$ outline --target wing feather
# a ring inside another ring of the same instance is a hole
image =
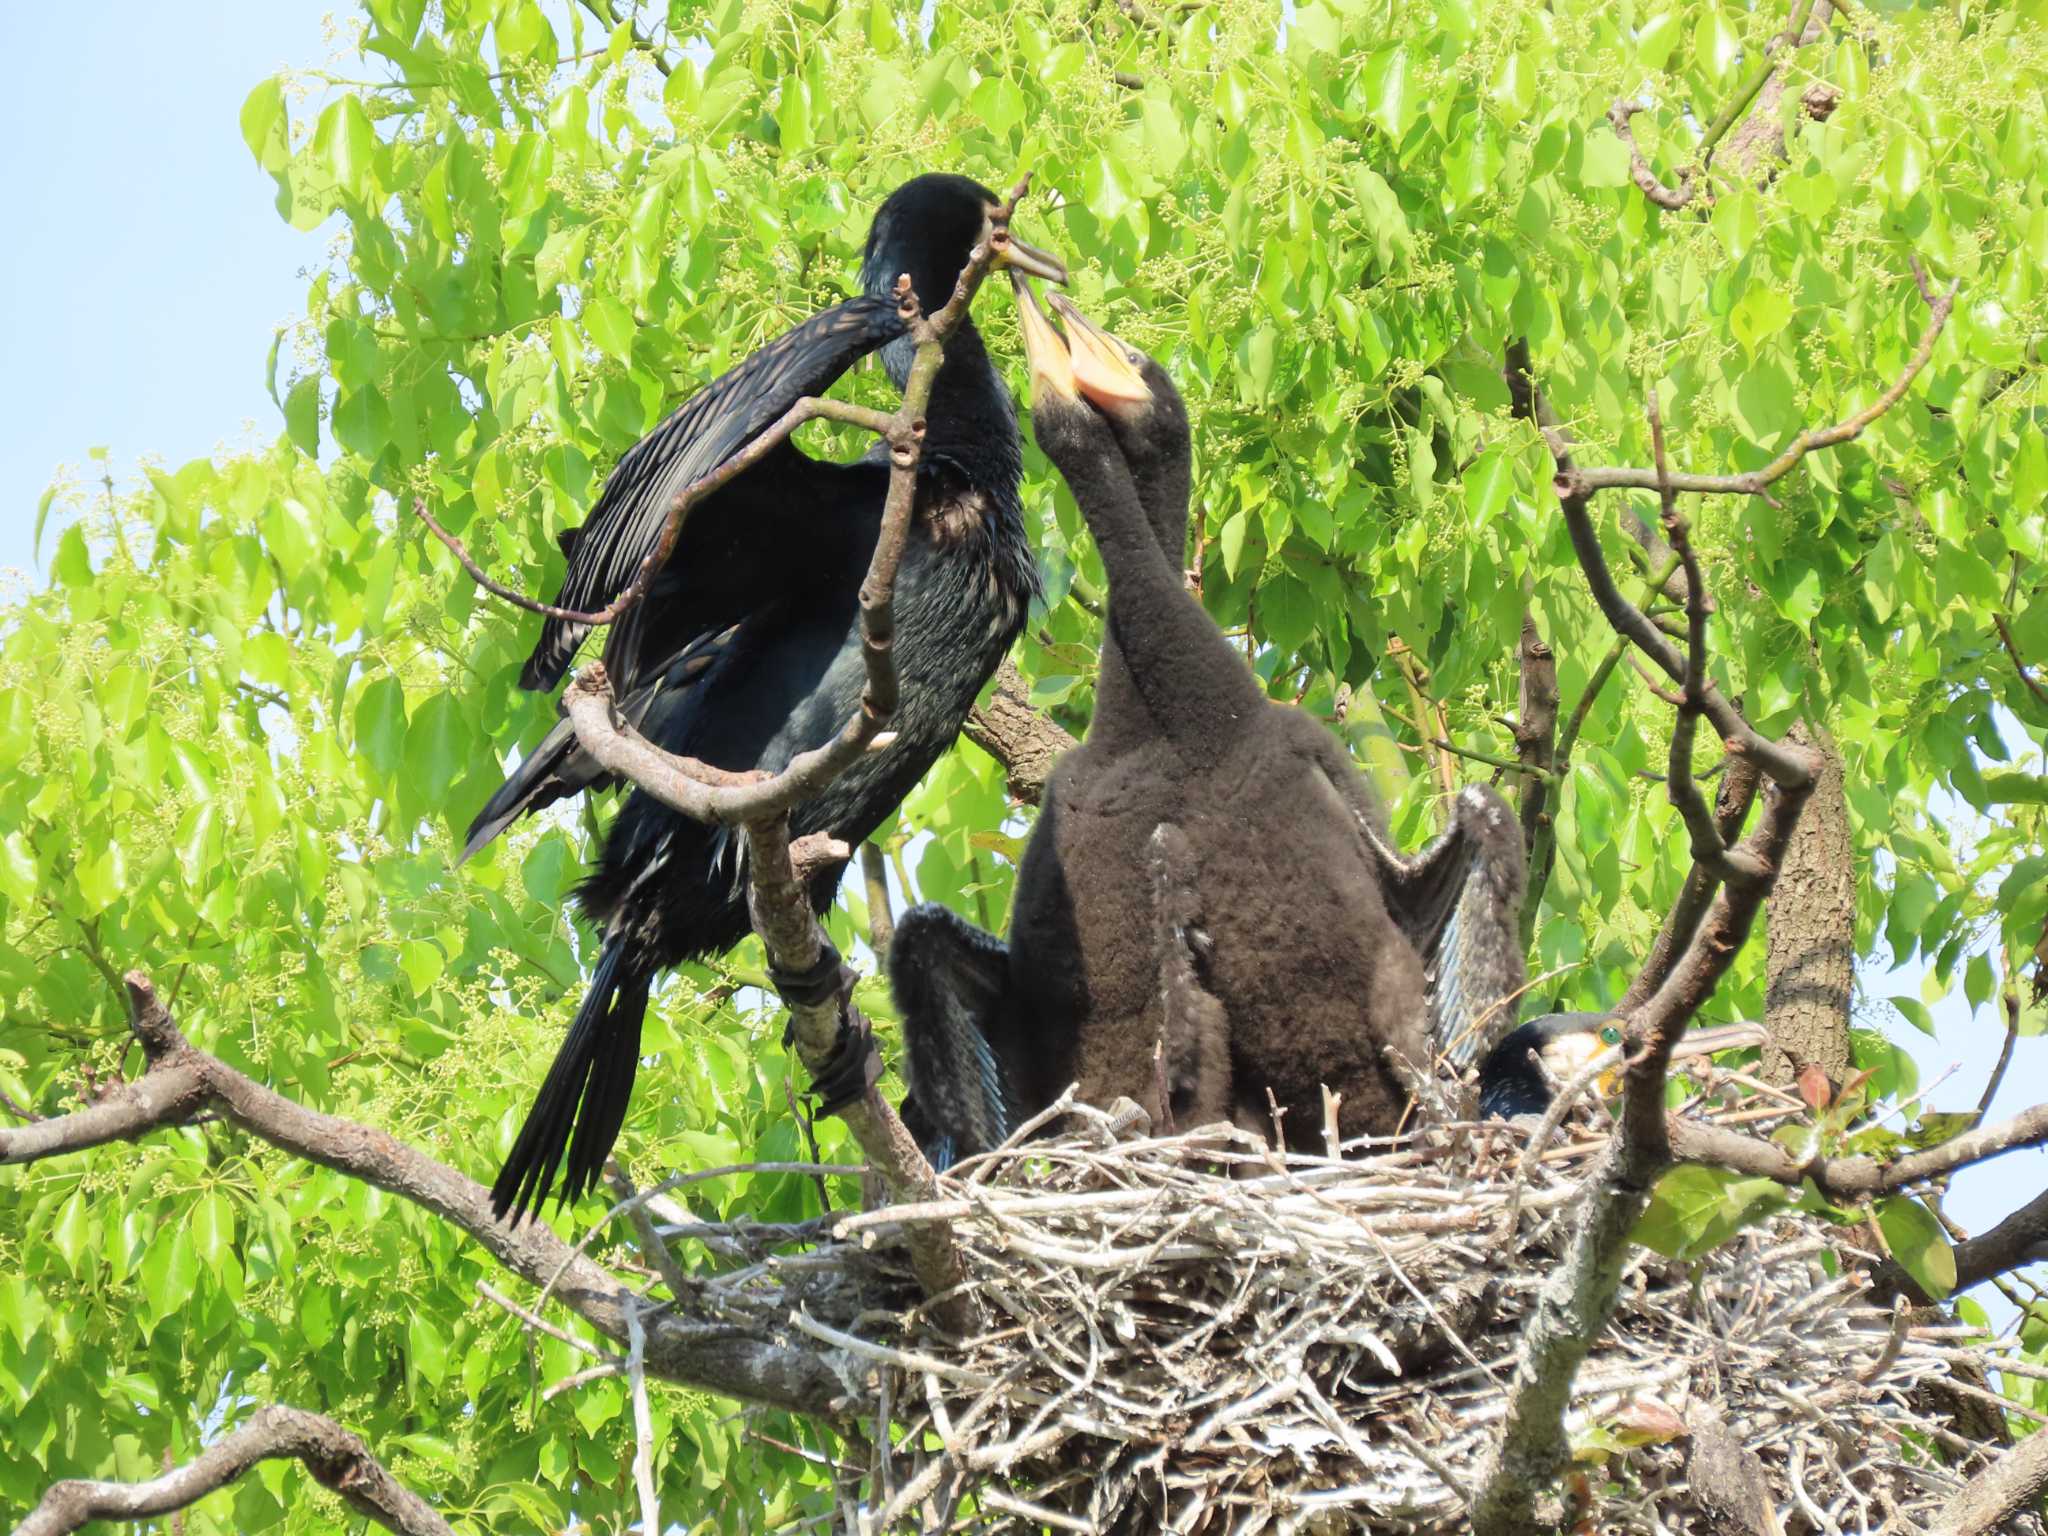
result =
[[[584,611],[600,609],[622,593],[646,558],[657,549],[672,498],[738,452],[803,396],[821,393],[855,361],[903,333],[903,322],[893,302],[862,295],[821,312],[769,343],[689,399],[621,458],[585,524],[562,542],[569,564],[554,605]],[[523,689],[548,690],[558,683],[590,626],[549,617],[520,676]],[[687,558],[688,523],[670,561]],[[792,446],[781,451],[801,458]]]

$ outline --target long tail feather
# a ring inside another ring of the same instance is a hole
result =
[[[627,960],[623,939],[608,941],[590,986],[492,1190],[492,1211],[502,1220],[509,1213],[515,1223],[544,1203],[566,1151],[568,1163],[559,1197],[561,1206],[572,1202],[593,1185],[620,1131],[636,1070],[650,977]]]

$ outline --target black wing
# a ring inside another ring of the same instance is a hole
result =
[[[821,393],[858,359],[904,333],[904,323],[893,301],[861,296],[823,311],[760,349],[683,404],[621,458],[585,524],[561,541],[569,564],[554,605],[584,611],[600,609],[621,594],[658,543],[674,496],[737,453],[803,396]],[[519,679],[525,689],[547,690],[559,682],[589,625],[549,618]],[[642,616],[657,605],[652,601],[636,604],[607,640],[606,660],[637,658]],[[811,462],[786,442],[742,479]],[[671,553],[669,566],[694,560],[701,533],[693,512]],[[774,537],[770,528],[755,524],[752,535],[765,541]],[[630,677],[614,678],[615,685],[632,686]],[[729,541],[734,529],[717,530]]]
[[[930,902],[904,912],[890,943],[888,961],[891,989],[902,1018],[906,1076],[911,1087],[901,1109],[902,1118],[935,1169],[942,1170],[966,1156],[993,1149],[1009,1137],[1014,1125],[1013,1100],[993,1037],[1007,983],[1008,952],[1004,943]]]
[[[1378,858],[1390,913],[1424,961],[1434,1047],[1462,1071],[1514,1028],[1526,970],[1520,934],[1520,908],[1526,881],[1526,861],[1518,822],[1500,795],[1489,789],[1471,786],[1457,796],[1452,828],[1413,858],[1403,858],[1371,823],[1360,818],[1368,844]]]

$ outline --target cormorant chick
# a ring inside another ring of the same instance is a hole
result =
[[[1542,1116],[1551,1106],[1554,1088],[1571,1080],[1604,1051],[1623,1042],[1622,1019],[1616,1014],[1600,1012],[1566,1012],[1541,1016],[1521,1024],[1488,1053],[1479,1068],[1478,1101],[1481,1118],[1511,1119],[1525,1115]],[[1764,1045],[1768,1036],[1756,1025],[1743,1023],[1689,1032],[1680,1039],[1673,1053],[1673,1061],[1716,1052]]]
[[[1239,1084],[1243,1060],[1227,1006],[1207,980],[1216,945],[1203,906],[1231,907],[1204,886],[1177,786],[1203,779],[1217,735],[1198,725],[1174,738],[1163,727],[1187,722],[1183,700],[1149,701],[1133,677],[1124,639],[1134,605],[1157,606],[1193,630],[1188,653],[1233,684],[1226,712],[1242,712],[1312,766],[1310,822],[1353,832],[1330,855],[1357,880],[1359,842],[1385,891],[1384,913],[1363,902],[1365,934],[1405,977],[1421,958],[1431,1037],[1462,1065],[1511,1012],[1525,976],[1517,926],[1525,871],[1518,825],[1496,793],[1470,788],[1457,799],[1452,830],[1412,859],[1392,846],[1375,798],[1340,745],[1306,716],[1269,703],[1182,585],[1191,458],[1186,410],[1165,371],[1054,297],[1072,345],[1062,345],[1019,284],[1028,340],[1052,336],[1033,358],[1053,357],[1051,395],[1084,397],[1105,416],[1162,561],[1133,583],[1127,549],[1122,580],[1108,549],[1111,589],[1094,718],[1085,741],[1057,765],[1020,875],[1011,949],[934,904],[912,909],[899,924],[890,966],[906,1040],[906,1120],[936,1157],[987,1149],[1077,1075],[1094,1103],[1122,1092],[1149,1106],[1160,1128],[1229,1116],[1264,1130],[1268,1082],[1256,1071]],[[1280,1023],[1271,1030],[1298,1097],[1312,1094],[1318,1135],[1321,1083],[1346,1069],[1378,1092],[1370,1128],[1388,1129],[1397,1092],[1381,1073],[1364,1074],[1356,1050],[1374,1001],[1366,990],[1331,1007],[1330,1034],[1347,1042],[1327,1065],[1319,1046]],[[1306,938],[1312,958],[1343,942],[1332,928]],[[1312,847],[1304,879],[1316,886],[1324,856]],[[1389,914],[1412,953],[1384,931]],[[1267,1012],[1293,1006],[1268,992]],[[1394,1018],[1421,1022],[1412,1004]],[[1042,373],[1034,396],[1049,398]]]
[[[1428,1070],[1423,961],[1387,909],[1379,861],[1360,821],[1378,810],[1354,766],[1316,719],[1273,702],[1165,557],[1136,487],[1131,462],[1187,440],[1186,410],[1164,369],[1063,306],[1064,342],[1024,291],[1024,334],[1033,372],[1033,435],[1066,479],[1098,545],[1110,583],[1109,633],[1124,666],[1129,692],[1098,701],[1098,727],[1116,748],[1097,766],[1084,748],[1061,762],[1019,872],[1012,936],[1010,1007],[1042,1029],[1022,1097],[1037,1102],[1071,1079],[1093,1104],[1122,1095],[1154,1103],[1158,1050],[1177,1051],[1165,1028],[1150,838],[1163,823],[1178,828],[1188,873],[1174,885],[1200,893],[1192,924],[1201,990],[1218,1003],[1229,1032],[1228,1074],[1197,1074],[1191,1102],[1165,1106],[1174,1121],[1225,1114],[1261,1127],[1276,1103],[1289,1144],[1321,1146],[1323,1085],[1342,1095],[1352,1134],[1391,1132],[1407,1107],[1410,1074]]]
[[[730,770],[774,771],[838,733],[865,685],[857,597],[878,535],[890,470],[882,447],[852,464],[814,460],[786,441],[689,513],[651,590],[609,633],[603,654],[627,720],[659,747]],[[916,510],[894,589],[901,698],[889,744],[867,755],[790,817],[792,836],[822,831],[853,845],[870,834],[953,741],[976,696],[1019,630],[1039,583],[1017,495],[1022,453],[1013,404],[970,318],[951,335],[927,412]],[[892,290],[906,272],[926,314],[943,307],[998,200],[964,176],[922,175],[892,192],[871,224],[862,271],[864,294],[803,323],[695,396],[621,459],[584,527],[562,541],[569,560],[557,605],[595,609],[621,593],[658,545],[673,496],[724,462],[803,396],[820,393],[857,358],[877,348],[900,388],[914,356]],[[594,1182],[624,1120],[651,983],[663,968],[728,949],[749,931],[743,844],[725,828],[698,824],[636,789],[609,827],[599,864],[577,895],[604,938],[590,987],[492,1193],[496,1213],[521,1215],[544,1199],[566,1152],[562,1200],[573,1200]],[[472,825],[466,856],[522,814],[605,779],[564,722],[523,762]],[[520,679],[524,688],[548,688],[558,682],[587,626],[550,618]],[[1013,238],[997,251],[1000,262],[1058,281],[1061,264]],[[844,866],[830,865],[810,882],[814,907],[829,907]]]

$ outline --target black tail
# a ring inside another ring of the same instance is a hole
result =
[[[527,755],[471,823],[458,864],[471,857],[519,817],[580,790],[604,775],[595,761],[582,754],[572,723],[564,719]]]
[[[492,1210],[501,1220],[510,1212],[515,1223],[544,1202],[566,1149],[568,1157],[558,1204],[566,1206],[594,1185],[621,1128],[635,1075],[651,975],[626,958],[623,938],[608,939],[592,981],[492,1191]]]

